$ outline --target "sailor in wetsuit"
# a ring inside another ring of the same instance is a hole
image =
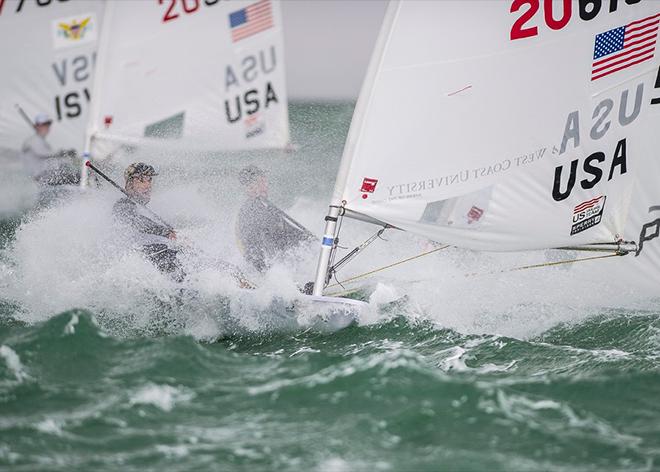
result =
[[[296,222],[283,211],[268,201],[268,183],[264,170],[252,165],[241,170],[239,174],[239,181],[246,188],[247,199],[243,204],[238,214],[237,227],[238,238],[245,259],[253,265],[258,271],[262,272],[268,269],[272,260],[304,242],[315,239],[314,235]]]
[[[125,197],[116,202],[113,208],[113,213],[118,220],[130,228],[133,237],[145,255],[160,271],[169,275],[176,281],[180,282],[186,277],[178,258],[178,250],[170,246],[177,237],[176,233],[171,227],[155,220],[143,207],[150,201],[152,186],[152,178],[157,175],[154,168],[150,165],[140,162],[129,165],[124,173],[126,193],[131,197]]]
[[[27,171],[37,182],[48,185],[76,184],[80,179],[77,172],[74,168],[72,160],[76,155],[75,151],[70,150],[54,152],[46,138],[50,131],[53,120],[45,113],[38,113],[34,120],[34,125],[35,134],[24,141],[22,148],[22,158]]]

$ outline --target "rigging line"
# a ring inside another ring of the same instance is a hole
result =
[[[373,270],[350,278],[345,280],[340,284],[338,283],[329,285],[325,288],[330,288],[339,285],[354,281],[356,280],[390,268],[422,257],[439,251],[450,247],[450,245],[445,245],[434,249],[408,258]]]
[[[340,267],[344,265],[356,257],[367,247],[372,244],[375,240],[379,238],[385,240],[380,236],[385,230],[387,228],[381,228],[373,235],[352,250],[335,264],[333,258],[333,265],[328,269],[334,274],[336,274]]]
[[[480,273],[479,272],[468,274],[464,274],[464,277],[470,277],[512,272],[529,269],[547,267],[593,260],[615,257],[621,257],[622,254],[614,253],[612,254],[602,255],[564,261],[550,262],[512,268],[499,271]],[[353,277],[342,282],[344,284],[351,283],[356,280],[367,276],[377,272],[403,263],[413,259],[418,258],[436,251],[450,247],[447,245],[433,250],[393,264]],[[355,289],[344,289],[344,291],[329,294],[329,296],[341,296],[344,294],[351,293]],[[342,284],[335,284],[327,286],[330,287],[336,286]],[[418,283],[422,281],[415,281]]]
[[[593,260],[608,258],[613,257],[620,257],[623,255],[618,253],[612,253],[612,254],[593,256],[584,258],[561,261],[549,262],[531,265],[523,266],[497,271],[488,272],[465,274],[465,277],[469,277],[483,275],[491,275],[495,274],[513,272],[522,270],[546,267],[561,265],[586,261]]]

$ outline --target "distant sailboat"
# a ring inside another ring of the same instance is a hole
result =
[[[235,2],[190,0],[183,2],[155,2],[133,1],[108,2],[104,19],[89,127],[87,149],[95,159],[102,159],[120,144],[190,151],[226,151],[285,147],[290,140],[284,70],[282,22],[279,4],[270,0],[243,0]]]
[[[346,216],[397,228],[441,243],[481,251],[517,251],[568,247],[628,255],[591,263],[594,275],[606,270],[625,287],[641,286],[657,294],[660,281],[660,69],[656,51],[660,7],[654,2],[595,2],[547,1],[396,1],[391,1],[354,114],[328,214],[314,286],[314,296],[321,297],[335,268],[330,262],[337,251],[338,220]]]
[[[0,59],[3,65],[0,77],[0,148],[19,150],[23,141],[31,131],[24,119],[16,110],[15,105],[19,104],[31,120],[39,112],[47,113],[55,122],[47,139],[53,149],[83,148],[92,84],[96,50],[105,4],[103,0],[87,0],[62,2],[0,1]]]

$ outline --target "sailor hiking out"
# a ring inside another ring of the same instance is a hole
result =
[[[151,165],[139,162],[129,165],[124,173],[125,181],[125,190],[128,195],[117,201],[113,208],[113,213],[118,220],[129,228],[132,238],[144,254],[160,271],[169,275],[177,282],[181,282],[185,277],[179,258],[179,250],[172,247],[172,243],[177,237],[176,232],[169,226],[157,221],[149,214],[144,206],[151,200],[152,180],[154,176],[158,175]]]
[[[182,266],[181,258],[183,247],[190,255],[200,252],[189,246],[175,245],[177,241],[177,234],[173,228],[145,206],[151,198],[153,176],[158,175],[152,166],[138,161],[128,166],[124,173],[125,181],[124,196],[114,204],[113,211],[115,218],[129,230],[129,236],[147,258],[163,273],[168,275],[177,282],[183,282],[187,275]],[[205,263],[230,275],[241,288],[255,288],[254,284],[247,280],[240,269],[234,265],[223,260],[213,258]],[[122,189],[88,161],[86,165],[117,188]]]
[[[22,157],[25,168],[32,178],[41,184],[52,185],[75,184],[79,182],[79,176],[72,161],[77,156],[74,150],[62,150],[54,152],[46,138],[50,131],[53,120],[45,113],[38,113],[35,118],[33,124],[35,133],[24,141],[22,148]]]
[[[245,188],[247,198],[240,209],[237,221],[237,236],[245,259],[260,272],[267,270],[274,260],[303,243],[316,239],[314,235],[273,204],[268,199],[268,182],[265,172],[257,166],[251,165],[242,169],[239,174],[239,181]]]

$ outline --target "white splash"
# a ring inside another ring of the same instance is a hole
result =
[[[5,361],[10,370],[11,370],[18,381],[21,382],[29,377],[24,368],[17,353],[9,347],[3,344],[0,348],[0,355]]]
[[[162,385],[150,384],[140,389],[132,395],[129,401],[129,406],[140,405],[152,405],[166,412],[172,411],[176,404],[188,402],[195,396],[193,392],[189,392],[169,385]]]
[[[75,328],[76,326],[79,322],[79,318],[78,314],[73,313],[70,320],[67,324],[64,329],[64,334],[67,335],[71,335],[75,334]]]
[[[36,424],[35,427],[38,431],[49,434],[52,434],[58,436],[62,436],[62,425],[58,422],[51,418],[48,418]]]
[[[156,445],[156,450],[164,455],[169,458],[181,458],[186,456],[190,454],[189,448],[184,445],[171,446],[167,445]]]

